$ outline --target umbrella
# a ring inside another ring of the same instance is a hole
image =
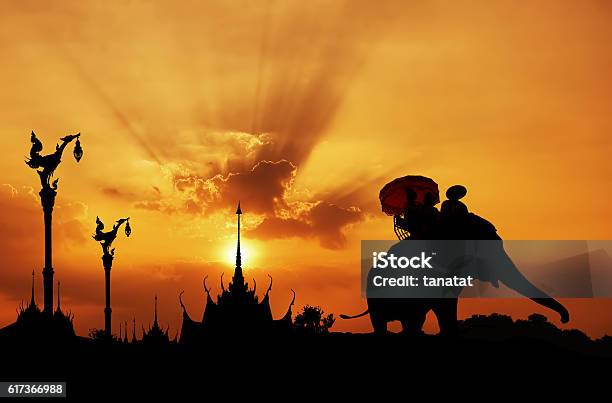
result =
[[[416,203],[423,203],[424,198],[426,193],[431,193],[434,198],[434,205],[440,202],[438,184],[428,177],[410,175],[398,178],[386,184],[381,190],[379,196],[383,213],[390,215],[402,214],[405,210],[407,206],[406,189],[409,188],[417,194]]]

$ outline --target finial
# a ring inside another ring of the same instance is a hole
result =
[[[240,201],[239,200],[236,212],[238,216],[237,225],[238,223],[237,230],[237,241],[236,262],[236,267],[237,269],[241,269],[241,261],[240,240],[240,217],[242,213],[240,205]]]
[[[34,306],[35,305],[34,292],[34,281],[35,273],[33,269],[32,274],[32,278],[31,295],[31,300],[30,305]]]
[[[157,295],[155,295],[155,307],[154,320],[154,324],[157,324]]]
[[[57,284],[57,310],[58,312],[61,311],[60,306],[60,281],[58,281]]]

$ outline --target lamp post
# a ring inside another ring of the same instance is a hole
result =
[[[110,304],[110,276],[114,255],[115,248],[111,249],[110,248],[117,235],[117,233],[122,224],[126,223],[125,232],[126,236],[129,237],[131,233],[131,229],[129,221],[129,217],[117,220],[111,231],[103,232],[104,225],[98,216],[96,219],[96,232],[92,238],[100,243],[103,251],[102,260],[105,273],[105,307],[104,311],[105,317],[105,336],[110,339],[111,335],[111,314],[112,310]]]
[[[32,144],[29,157],[26,161],[27,165],[38,173],[41,183],[41,189],[39,193],[44,214],[45,240],[45,263],[43,271],[44,307],[43,312],[50,316],[53,314],[53,280],[54,272],[52,262],[52,215],[56,194],[57,196],[58,178],[51,182],[55,171],[60,163],[63,152],[66,146],[76,138],[76,142],[73,154],[78,163],[84,154],[79,141],[80,133],[66,136],[60,139],[61,143],[57,143],[55,152],[44,156],[40,154],[43,148],[42,144],[32,130],[31,137]]]

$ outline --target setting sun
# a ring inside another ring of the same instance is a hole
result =
[[[240,248],[241,252],[242,266],[248,268],[250,264],[252,267],[254,260],[254,250],[250,247],[249,243],[245,243],[241,240]],[[224,249],[223,258],[223,262],[224,262],[232,266],[234,266],[236,262],[236,245],[235,241],[227,244]]]

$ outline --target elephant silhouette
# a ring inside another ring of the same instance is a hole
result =
[[[558,313],[563,324],[569,322],[569,313],[563,305],[530,282],[518,269],[504,249],[502,240],[499,236],[495,227],[488,221],[468,211],[464,204],[458,200],[467,193],[463,186],[455,185],[446,192],[448,199],[442,205],[442,211],[438,214],[433,213],[434,207],[426,202],[421,209],[412,207],[406,217],[395,217],[395,222],[410,230],[410,239],[423,240],[430,244],[429,248],[459,248],[459,250],[446,255],[454,257],[446,274],[450,276],[457,273],[490,283],[496,287],[502,284],[537,303]],[[454,335],[457,331],[457,308],[461,287],[440,288],[434,296],[429,290],[423,298],[416,294],[411,297],[383,298],[372,293],[370,287],[366,290],[367,302],[367,310],[357,315],[339,315],[344,319],[352,319],[369,314],[375,334],[386,334],[388,322],[397,321],[401,323],[403,332],[407,334],[420,334],[428,312],[433,311],[437,318],[441,335]],[[410,255],[410,243],[402,240],[390,248],[388,252],[400,256]],[[371,277],[376,268],[369,271],[368,285],[372,284]],[[474,254],[460,253],[470,249]],[[416,293],[424,290],[418,287]]]

